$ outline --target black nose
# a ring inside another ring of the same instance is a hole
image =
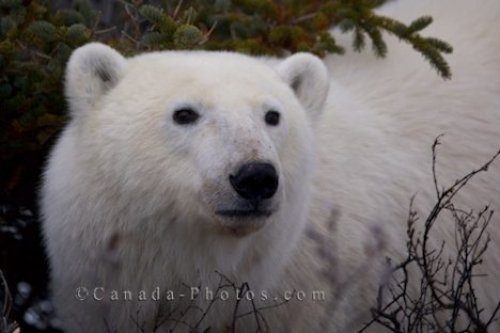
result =
[[[239,170],[236,175],[230,175],[229,178],[231,185],[240,196],[255,203],[265,199],[269,199],[276,193],[278,186],[278,175],[274,166],[268,163],[261,163],[252,162],[243,165]]]

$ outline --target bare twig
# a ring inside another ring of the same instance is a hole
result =
[[[376,323],[384,327],[389,331],[401,333],[417,333],[433,331],[454,333],[458,332],[470,332],[485,333],[496,319],[500,309],[500,301],[485,321],[482,317],[484,310],[480,306],[474,285],[475,279],[482,276],[474,272],[482,262],[490,240],[486,230],[493,216],[493,212],[488,205],[478,212],[464,210],[456,207],[452,202],[457,193],[478,173],[486,171],[500,154],[500,150],[482,166],[459,179],[451,186],[440,191],[436,169],[437,151],[442,135],[436,138],[432,148],[432,172],[437,201],[424,222],[423,233],[416,234],[417,213],[413,209],[413,197],[411,201],[407,223],[407,256],[403,261],[393,267],[393,282],[387,286],[380,287],[377,307],[372,310],[372,319],[357,332],[363,332]],[[437,248],[431,248],[429,244],[430,236],[437,219],[444,210],[450,212],[455,222],[455,236],[456,256],[444,259],[444,242]],[[388,302],[384,305],[381,295],[386,290],[390,295]],[[411,294],[407,287],[411,284],[419,287],[416,294]],[[415,279],[415,273],[411,277],[408,272],[411,267],[420,273],[420,277]],[[465,325],[465,331],[460,325]]]

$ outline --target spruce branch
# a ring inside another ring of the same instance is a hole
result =
[[[432,37],[423,37],[420,32],[434,22],[431,16],[423,16],[416,19],[407,25],[395,19],[388,17],[376,14],[373,9],[386,1],[358,0],[340,0],[337,4],[331,15],[335,16],[335,21],[343,32],[354,30],[353,43],[354,50],[359,52],[364,49],[365,44],[364,39],[365,34],[371,39],[373,52],[379,57],[384,57],[387,53],[387,46],[383,39],[381,31],[384,31],[392,35],[409,44],[426,59],[439,75],[445,79],[451,79],[451,70],[443,55],[451,53],[453,49],[449,44],[442,40]]]
[[[45,42],[50,42],[56,39],[56,36],[57,32],[56,28],[52,23],[45,21],[36,21],[31,24],[30,29],[34,34]]]
[[[163,11],[156,7],[151,5],[144,5],[139,9],[140,14],[144,17],[151,23],[159,26],[164,18],[164,14]]]
[[[364,49],[365,45],[365,36],[361,28],[357,27],[354,31],[353,46],[354,50],[358,52],[362,51]]]
[[[433,37],[426,38],[418,33],[432,23],[432,18],[427,16],[422,17],[415,20],[408,26],[394,19],[374,14],[367,18],[368,24],[378,27],[391,34],[408,43],[417,51],[423,55],[423,56],[438,73],[442,77],[445,79],[451,79],[451,70],[448,64],[444,58],[443,53],[448,54],[452,53],[453,49],[451,45],[444,41]],[[363,28],[366,32],[366,27]]]
[[[419,18],[418,18],[411,23],[408,27],[403,33],[407,35],[410,35],[417,32],[422,30],[429,26],[433,21],[432,17],[428,16],[423,16]]]

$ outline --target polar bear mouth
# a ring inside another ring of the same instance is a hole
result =
[[[216,212],[217,215],[225,217],[248,218],[260,218],[264,217],[266,218],[272,215],[273,211],[269,210],[253,209],[255,210],[220,210]]]
[[[273,211],[268,209],[225,209],[216,211],[220,225],[225,233],[229,232],[232,236],[242,237],[246,236],[260,229],[265,225],[267,220],[273,213]]]

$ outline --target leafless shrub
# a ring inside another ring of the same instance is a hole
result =
[[[234,333],[238,332],[239,322],[244,318],[249,317],[253,318],[253,325],[255,328],[255,333],[263,333],[270,332],[270,328],[262,312],[284,305],[290,299],[283,299],[273,300],[272,304],[262,305],[258,305],[252,295],[247,297],[247,293],[253,293],[248,283],[237,284],[225,275],[219,272],[215,272],[219,277],[218,287],[213,291],[213,296],[205,304],[201,298],[201,293],[189,298],[189,302],[183,306],[177,306],[166,312],[161,312],[156,318],[153,331],[158,333],[163,327],[168,326],[168,330],[164,330],[160,332],[174,333],[180,331],[185,332],[186,330],[191,333],[212,332],[212,328],[207,320],[217,303],[223,301],[221,294],[224,293],[233,296],[234,304],[232,307],[232,314],[229,325],[224,328],[223,332],[228,333]],[[140,317],[140,311],[137,311],[136,316],[131,319],[134,323],[138,332],[146,332]],[[108,324],[106,332],[114,333],[117,331]],[[186,293],[190,294],[192,286],[184,285],[186,289]],[[249,302],[250,307],[243,308],[242,303]],[[195,288],[202,289],[202,285],[200,284]],[[252,324],[245,321],[245,325]]]
[[[394,265],[388,260],[393,272],[392,281],[387,285],[380,287],[377,307],[372,309],[372,319],[358,332],[360,333],[377,324],[386,328],[388,332],[407,333],[434,332],[471,332],[480,333],[491,332],[490,325],[496,320],[500,310],[500,299],[492,313],[485,314],[476,293],[475,285],[479,283],[481,278],[476,272],[491,239],[486,231],[494,212],[487,206],[477,212],[460,209],[453,204],[453,197],[477,174],[486,170],[500,154],[500,150],[485,164],[456,181],[452,186],[440,190],[436,174],[437,147],[440,143],[438,136],[432,147],[433,164],[432,169],[437,200],[426,219],[421,232],[417,231],[418,214],[413,210],[413,200],[411,201],[407,225],[407,256],[401,263]],[[429,238],[439,216],[445,212],[451,213],[455,222],[455,240],[456,252],[454,256],[447,258],[444,252],[445,246],[444,242],[436,249],[429,244]],[[418,285],[420,289],[415,293],[410,291],[412,285]]]
[[[9,290],[6,279],[1,270],[0,271],[0,311],[1,309],[0,316],[0,333],[4,333],[19,332],[19,328],[16,322],[10,320],[10,316],[12,307],[12,297]]]

